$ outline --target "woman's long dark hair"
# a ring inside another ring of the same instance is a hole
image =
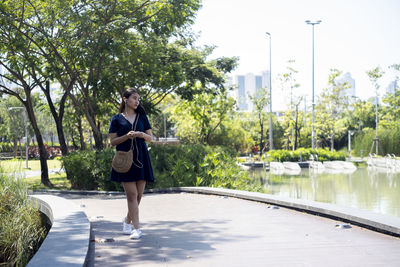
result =
[[[135,93],[140,95],[139,93],[136,89],[132,88],[128,88],[122,95],[122,97],[124,97],[128,99],[131,95]],[[140,114],[145,114],[145,110],[142,105],[139,104],[136,110],[134,110]],[[125,101],[122,99],[120,106],[120,113],[123,113],[125,109]]]

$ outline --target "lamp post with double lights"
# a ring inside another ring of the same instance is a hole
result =
[[[273,136],[272,117],[272,70],[271,65],[272,67],[271,60],[271,34],[268,32],[266,32],[269,38],[269,95],[270,99],[269,110],[270,115],[269,118],[269,136],[270,150],[273,150]]]
[[[321,23],[321,20],[313,21],[308,20],[304,21],[309,25],[312,25],[312,149],[316,148],[315,147],[315,131],[314,127],[315,115],[315,108],[314,89],[314,25],[317,25]]]
[[[28,129],[27,118],[27,114],[24,113],[24,117],[25,133],[25,139],[26,155],[26,169],[29,169],[28,162]],[[9,110],[18,109],[26,110],[25,109],[24,107],[23,107],[10,107]]]

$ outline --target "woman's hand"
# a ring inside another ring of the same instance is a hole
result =
[[[144,138],[144,133],[139,131],[131,131],[127,133],[128,138],[132,139],[137,138]]]
[[[129,139],[133,139],[137,137],[138,137],[138,132],[132,131],[130,131],[126,134]]]

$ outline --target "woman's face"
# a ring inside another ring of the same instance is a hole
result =
[[[140,98],[139,94],[135,93],[134,93],[130,95],[129,98],[126,99],[126,105],[130,108],[136,110],[140,102]]]

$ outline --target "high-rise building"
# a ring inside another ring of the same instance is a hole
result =
[[[356,96],[356,93],[355,80],[354,80],[349,72],[346,73],[340,76],[336,79],[337,84],[342,85],[345,83],[347,83],[348,88],[344,90],[344,95],[350,98]]]
[[[396,89],[398,88],[397,81],[398,80],[395,80],[391,82],[386,88],[386,93],[389,94],[394,94]]]
[[[248,110],[247,98],[246,94],[245,83],[245,76],[243,75],[238,75],[236,76],[235,77],[234,83],[236,86],[236,92],[237,90],[236,96],[237,106],[239,110]]]
[[[267,88],[269,85],[269,72],[263,72],[262,75],[254,75],[253,73],[249,73],[245,75],[236,75],[234,81],[234,86],[236,87],[232,95],[237,102],[237,106],[240,111],[251,111],[255,108],[253,104],[248,95],[254,96],[257,91],[262,88]]]

